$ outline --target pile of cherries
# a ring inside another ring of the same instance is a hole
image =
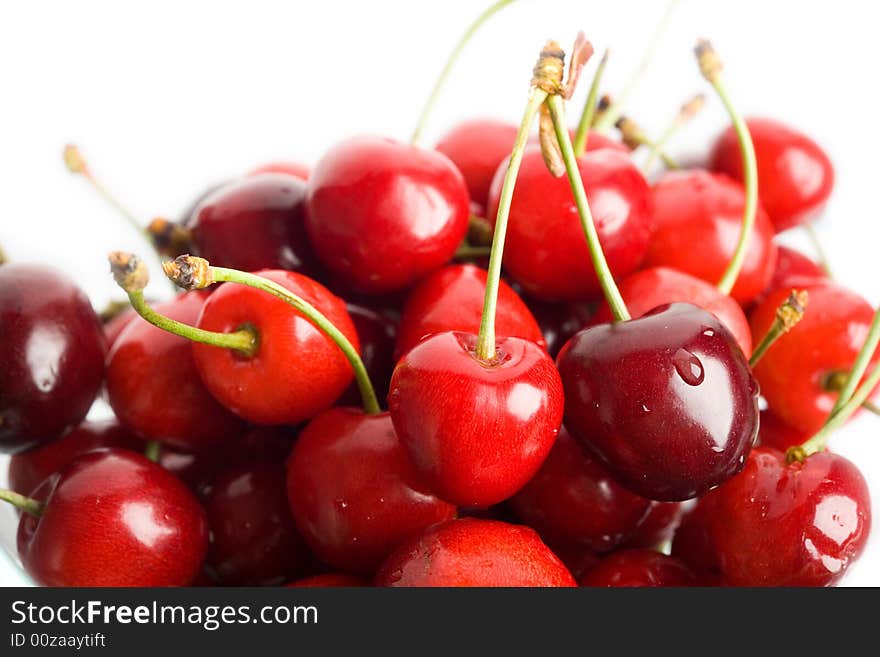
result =
[[[608,136],[619,106],[595,100],[602,69],[596,73],[580,130],[569,132],[563,110],[592,47],[578,39],[564,80],[564,55],[549,41],[536,65],[522,126],[488,118],[466,121],[452,128],[433,149],[385,138],[359,137],[335,145],[310,169],[297,163],[272,163],[208,190],[179,221],[155,220],[149,230],[171,280],[186,290],[163,304],[145,300],[146,265],[132,254],[112,253],[111,269],[131,304],[102,323],[85,295],[68,277],[42,264],[0,264],[0,449],[11,454],[8,488],[0,496],[20,509],[18,551],[25,570],[39,584],[54,586],[288,585],[297,586],[534,586],[829,585],[837,582],[867,543],[871,515],[867,485],[855,465],[826,448],[827,437],[869,401],[880,376],[880,323],[868,302],[831,280],[820,264],[776,242],[776,235],[815,220],[832,191],[834,172],[826,153],[810,138],[777,120],[737,116],[712,145],[703,168],[678,170],[656,141],[667,168],[649,177],[637,166],[633,147]],[[705,42],[697,48],[702,73],[726,102],[717,56]],[[115,417],[99,422],[84,419],[97,398],[108,401]],[[71,148],[67,165],[94,182],[86,163]]]

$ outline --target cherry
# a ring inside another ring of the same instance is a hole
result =
[[[679,502],[662,502],[652,501],[647,514],[638,526],[631,538],[624,543],[625,547],[632,548],[645,548],[658,549],[667,544],[671,541],[680,523],[683,512],[683,505]]]
[[[312,274],[319,270],[305,233],[304,221],[306,185],[302,179],[283,173],[265,173],[250,176],[228,183],[205,198],[194,211],[188,225],[195,251],[201,256],[222,266],[251,271],[261,269],[286,269]]]
[[[569,183],[565,177],[556,178],[547,169],[540,149],[536,146],[526,150],[513,196],[504,263],[509,274],[530,295],[543,300],[571,301],[597,298],[601,286],[593,269]],[[596,228],[613,275],[618,278],[628,275],[639,267],[648,248],[652,219],[650,191],[645,179],[626,154],[610,149],[600,149],[587,153],[577,161],[596,221]],[[489,217],[497,215],[502,182],[508,165],[503,164],[498,170],[490,192]]]
[[[436,498],[411,462],[395,433],[389,413],[366,414],[357,409],[334,408],[317,416],[303,429],[287,463],[287,494],[296,523],[316,555],[323,561],[343,571],[371,575],[389,553],[401,542],[434,524],[455,517],[455,506]]]
[[[116,420],[112,419],[99,422],[86,421],[68,432],[64,436],[38,448],[14,455],[9,461],[8,480],[11,489],[28,495],[52,475],[62,470],[65,466],[84,453],[97,449],[115,447],[129,449],[135,451],[142,449],[143,443]]]
[[[770,280],[760,295],[753,302],[754,306],[762,303],[770,293],[783,288],[790,290],[795,288],[799,289],[816,282],[826,281],[828,277],[822,266],[801,253],[783,245],[779,245],[777,262]]]
[[[442,331],[469,331],[475,333],[479,330],[487,280],[487,271],[469,263],[447,266],[433,273],[413,289],[403,309],[395,351],[395,355],[398,359],[425,337]],[[529,309],[510,286],[502,281],[499,284],[496,329],[501,335],[516,337],[532,341],[543,347],[544,340],[541,330]]]
[[[365,587],[370,586],[369,582],[358,576],[339,573],[330,573],[311,576],[298,580],[286,585],[289,587],[303,587],[314,588],[337,587]]]
[[[255,168],[248,172],[245,176],[256,176],[262,174],[283,174],[299,178],[304,181],[308,181],[310,170],[308,166],[299,162],[287,161],[278,161],[265,164]]]
[[[211,533],[207,562],[210,571],[222,585],[277,585],[293,577],[305,574],[314,561],[305,543],[297,530],[287,502],[284,467],[281,462],[252,461],[229,467],[212,480],[204,497],[204,504]]]
[[[377,311],[370,307],[350,302],[345,305],[354,325],[360,342],[360,353],[370,379],[377,391],[377,396],[382,400],[386,399],[395,362],[394,351],[398,333],[398,322],[386,312]],[[338,401],[338,405],[348,406],[357,405],[360,400],[360,394],[356,383],[352,383]]]
[[[107,359],[107,391],[110,404],[122,424],[145,440],[155,440],[185,451],[197,451],[230,445],[244,431],[243,423],[212,396],[198,374],[191,344],[185,339],[165,332],[136,317],[130,322],[117,339]],[[202,291],[180,295],[171,301],[156,305],[157,309],[177,321],[195,322],[209,296]]]
[[[108,351],[112,349],[122,332],[137,315],[133,308],[128,307],[107,320],[103,322],[103,329]]]
[[[709,586],[719,586],[724,584],[719,562],[708,528],[709,522],[714,512],[712,508],[711,496],[707,495],[700,499],[696,506],[683,515],[681,523],[675,532],[671,548],[671,554],[686,564],[696,576],[700,585]]]
[[[791,447],[801,444],[810,437],[810,433],[791,427],[778,418],[771,410],[767,409],[760,412],[759,443],[764,446],[772,447],[784,451]]]
[[[575,438],[598,455],[617,479],[637,494],[660,501],[684,500],[702,494],[739,472],[758,432],[758,386],[734,337],[714,315],[693,305],[676,303],[658,308],[637,320],[599,325],[580,331],[562,348],[557,360],[566,393],[565,425]]]
[[[546,460],[537,473],[510,501],[512,509],[523,522],[537,531],[545,542],[555,547],[586,548],[595,552],[607,552],[630,537],[649,509],[650,501],[630,492],[618,484],[594,457],[585,452],[563,428]]]
[[[207,546],[208,534],[204,512],[192,494],[172,475],[139,454],[119,449],[108,449],[84,454],[71,463],[59,474],[44,482],[32,495],[41,515],[22,514],[18,532],[18,551],[25,569],[36,582],[45,586],[186,586],[195,579],[203,562]]]
[[[443,154],[387,139],[361,137],[348,140],[332,148],[316,165],[308,182],[306,228],[310,239],[321,262],[350,286],[362,292],[385,293],[407,288],[451,259],[467,231],[469,208],[467,189],[461,174]]]
[[[760,199],[777,232],[807,222],[820,212],[831,193],[834,182],[834,169],[826,153],[811,138],[779,121],[767,118],[754,117],[745,120],[754,144],[757,163]],[[742,180],[742,161],[734,132],[729,127],[716,139],[711,156],[711,168]]]
[[[553,545],[553,551],[570,571],[575,580],[579,580],[592,568],[601,561],[602,557],[589,550],[580,548],[560,548]]]
[[[697,169],[686,171],[674,171],[666,174],[653,186],[654,228],[644,263],[648,267],[661,266],[673,268],[714,284],[721,280],[735,252],[741,233],[745,194],[742,185],[726,176]],[[730,295],[741,304],[746,304],[760,294],[771,280],[777,260],[777,245],[773,242],[774,230],[764,211],[759,206],[742,268]]]
[[[0,359],[0,451],[14,453],[47,443],[82,421],[99,391],[103,380],[106,346],[101,325],[86,295],[63,274],[46,266],[10,263],[0,267],[0,334],[4,340]]]
[[[616,552],[606,557],[590,570],[579,581],[580,586],[595,587],[673,587],[694,586],[697,582],[696,578],[684,563],[675,558],[650,549],[630,549]]]
[[[403,544],[388,557],[377,574],[375,581],[378,586],[415,587],[570,587],[575,585],[573,577],[556,555],[547,548],[532,529],[496,521],[467,518],[451,521],[429,528],[422,534]]]
[[[580,302],[562,303],[545,302],[524,297],[527,306],[531,311],[539,325],[549,354],[554,358],[564,344],[578,331],[589,323],[594,313],[593,305]]]
[[[738,344],[746,356],[752,355],[752,335],[748,321],[741,308],[734,300],[719,291],[716,287],[690,275],[663,267],[653,267],[634,273],[619,283],[619,291],[633,317],[639,317],[661,305],[680,302],[693,304],[715,315],[735,337]],[[592,323],[609,322],[612,316],[607,303],[603,302],[598,308],[592,319]]]
[[[761,386],[761,390],[775,416],[786,424],[805,433],[815,432],[824,424],[838,397],[838,392],[830,384],[837,374],[849,372],[871,327],[874,310],[861,296],[829,281],[803,286],[809,297],[809,307],[800,323],[769,349],[755,367],[755,374]],[[771,293],[749,316],[753,335],[763,335],[773,323],[777,307],[791,290],[784,288]],[[879,354],[871,361],[876,363],[880,358]]]

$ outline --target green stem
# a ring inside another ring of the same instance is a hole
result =
[[[755,348],[749,361],[749,365],[754,368],[769,348],[781,337],[788,332],[801,321],[807,307],[809,296],[807,291],[792,290],[790,294],[780,305],[777,309],[773,324]]]
[[[606,49],[598,65],[592,81],[576,133],[573,146],[576,157],[579,157],[585,153],[591,128],[595,117],[599,99],[600,85],[607,63],[609,51]]]
[[[760,342],[754,349],[749,361],[750,368],[754,368],[762,358],[770,347],[781,337],[786,333],[781,323],[776,320],[768,331],[764,336]]]
[[[364,364],[357,350],[343,333],[326,318],[317,308],[284,287],[270,280],[254,274],[220,267],[210,267],[213,280],[220,282],[228,282],[240,284],[266,292],[284,301],[305,316],[309,321],[330,338],[343,353],[353,368],[358,387],[362,398],[365,414],[379,414],[381,410],[377,397]]]
[[[118,212],[130,225],[135,230],[145,237],[152,244],[151,237],[146,229],[132,211],[124,205],[99,181],[88,171],[84,171],[82,175],[87,179],[100,196]]]
[[[155,440],[147,441],[144,451],[144,456],[148,459],[158,464],[161,454],[161,443]]]
[[[630,319],[630,315],[609,268],[600,243],[583,184],[578,165],[566,124],[563,99],[557,95],[552,95],[547,100],[548,105],[565,164],[568,177],[590,252],[590,256],[598,279],[615,321],[625,321]]]
[[[862,403],[862,407],[872,413],[876,415],[880,415],[880,407],[874,403],[867,400]]]
[[[418,144],[428,119],[434,107],[444,84],[464,48],[481,26],[496,13],[515,0],[498,0],[481,13],[469,27],[456,44],[439,76],[436,81],[419,117],[416,127],[411,138],[411,143]]]
[[[454,255],[454,259],[470,259],[491,256],[491,247],[485,246],[474,246],[467,244],[462,244],[456,251]]]
[[[880,308],[875,314],[867,336],[859,352],[846,380],[841,388],[837,399],[831,412],[832,416],[836,413],[850,400],[867,369],[880,341]]]
[[[547,97],[547,92],[533,85],[511,154],[507,170],[503,181],[491,249],[484,302],[476,351],[476,356],[486,362],[495,359],[496,351],[495,320],[504,244],[512,198],[524,151],[527,144],[531,127],[542,104]]]
[[[803,226],[808,238],[812,244],[816,254],[819,264],[826,276],[830,279],[834,278],[828,257],[812,222],[806,222]]]
[[[0,500],[7,502],[19,509],[34,516],[39,517],[43,514],[44,505],[36,500],[6,489],[0,489]]]
[[[704,103],[704,96],[700,94],[691,99],[682,106],[674,118],[669,124],[661,135],[652,146],[649,153],[642,166],[642,170],[645,174],[649,173],[657,158],[665,156],[663,149],[670,139],[676,134],[679,129],[690,121],[700,110]]]

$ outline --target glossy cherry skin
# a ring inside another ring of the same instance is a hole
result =
[[[360,343],[360,354],[378,399],[382,402],[386,399],[395,362],[394,351],[397,338],[399,322],[387,314],[364,305],[348,302],[346,308],[354,324]],[[337,402],[338,405],[349,406],[361,406],[362,400],[357,384],[353,382]]]
[[[741,234],[745,194],[741,184],[726,176],[698,169],[666,173],[653,187],[654,227],[644,263],[646,267],[665,266],[690,274],[714,285],[720,281],[734,255]],[[748,303],[762,292],[772,278],[777,258],[777,247],[773,240],[775,231],[763,209],[758,206],[754,227],[750,235],[744,262],[730,295],[741,304]]]
[[[798,289],[811,284],[828,280],[827,275],[820,265],[801,253],[781,244],[778,248],[778,258],[770,281],[762,292],[752,303],[756,305],[762,303],[770,293],[783,288],[790,290]]]
[[[755,150],[757,165],[759,198],[775,228],[779,232],[808,221],[821,211],[830,195],[834,184],[834,169],[829,158],[822,148],[806,135],[777,120],[754,117],[746,120]],[[711,168],[742,181],[742,157],[734,130],[730,126],[716,140],[711,156]]]
[[[405,587],[570,587],[575,585],[572,575],[557,557],[530,528],[497,521],[465,518],[436,525],[403,544],[388,557],[377,574],[375,581],[378,586]]]
[[[567,301],[594,299],[602,295],[593,267],[584,234],[567,177],[554,178],[545,165],[539,147],[528,147],[525,152],[511,204],[504,256],[505,271],[531,296],[544,300]],[[647,182],[627,154],[609,149],[598,149],[579,158],[579,167],[602,246],[611,271],[618,280],[636,270],[642,262],[648,246],[652,222],[650,191]],[[496,218],[506,164],[498,169],[490,194],[489,220]]]
[[[770,348],[755,368],[755,374],[761,386],[761,390],[773,413],[786,424],[805,433],[814,433],[824,424],[837,398],[837,392],[826,388],[827,377],[838,372],[849,372],[867,335],[874,313],[873,308],[859,295],[830,281],[803,286],[809,295],[809,304],[802,320],[787,334]],[[750,318],[753,335],[763,336],[771,325],[777,308],[791,292],[786,287],[768,295],[767,299],[752,311]],[[880,354],[876,354],[871,363],[880,362]]]
[[[425,478],[430,488],[441,498],[462,506],[489,506],[510,497],[533,477],[551,449],[561,424],[563,402],[561,382],[553,362],[542,348],[533,342],[516,338],[496,339],[496,359],[488,363],[477,359],[475,352],[477,336],[469,333],[443,332],[427,338],[410,350],[400,361],[394,372],[389,397],[389,408],[395,429],[417,469]]]
[[[253,169],[246,174],[248,176],[254,176],[262,174],[284,174],[299,178],[304,181],[308,181],[310,170],[308,166],[299,162],[287,161],[275,161],[259,166]]]
[[[545,542],[555,547],[586,548],[595,552],[608,552],[631,536],[649,509],[650,501],[632,493],[618,484],[595,457],[588,453],[562,428],[550,453],[536,474],[510,501],[510,505],[521,521],[536,530]]]
[[[316,417],[303,429],[287,463],[287,495],[297,524],[316,555],[324,562],[346,572],[372,575],[383,560],[398,544],[434,524],[455,517],[456,507],[437,498],[430,490],[411,462],[396,435],[389,414],[366,415],[358,409],[334,408]]]
[[[353,380],[353,371],[341,350],[321,331],[287,303],[263,291],[241,285],[226,284],[217,289],[206,302],[199,319],[198,326],[209,331],[230,332],[250,325],[259,335],[259,348],[254,356],[244,357],[230,350],[194,343],[192,347],[197,367],[206,386],[222,404],[250,422],[266,425],[301,423],[332,405]],[[266,269],[256,273],[275,282],[301,297],[315,307],[359,349],[359,343],[355,328],[342,300],[308,277],[292,272]]]
[[[358,137],[340,143],[327,152],[314,168],[308,184],[306,229],[311,242],[323,264],[356,290],[371,293],[385,293],[408,288],[424,276],[449,261],[465,236],[469,215],[469,199],[464,179],[450,160],[440,153],[384,138]]]
[[[758,432],[758,386],[732,334],[711,314],[687,303],[662,306],[639,319],[591,327],[576,334],[562,349],[557,360],[565,391],[565,426],[579,442],[599,456],[618,480],[639,495],[661,501],[679,501],[700,495],[740,471]]]
[[[16,453],[51,441],[82,421],[99,391],[103,380],[106,346],[101,325],[86,295],[63,274],[47,266],[11,263],[0,266],[0,335],[3,341],[0,356],[0,452]]]
[[[784,453],[773,449],[760,447],[752,452],[742,472],[705,497],[712,511],[708,519],[709,534],[725,583],[736,586],[828,586],[839,580],[849,565],[861,554],[867,540],[871,523],[870,499],[866,482],[857,468],[845,458],[829,452],[815,454],[800,462],[786,464]]]
[[[677,528],[680,523],[683,512],[683,505],[679,502],[662,502],[652,501],[647,514],[639,524],[632,536],[623,545],[628,548],[642,548],[659,549],[671,541]]]
[[[781,420],[770,410],[761,411],[759,434],[759,444],[784,451],[791,447],[802,444],[808,440],[812,434],[789,426]]]
[[[211,533],[207,559],[207,567],[220,584],[253,586],[278,585],[294,577],[306,574],[314,561],[304,540],[297,530],[287,500],[284,466],[282,462],[262,462],[258,460],[228,467],[212,480],[204,497],[204,504]]]
[[[487,271],[472,264],[454,264],[445,267],[433,273],[413,289],[402,312],[395,353],[397,360],[426,336],[445,331],[479,332],[487,280]],[[529,309],[519,296],[504,281],[500,281],[496,313],[496,334],[504,336],[521,338],[544,346],[544,339],[541,330]]]
[[[117,447],[136,451],[143,448],[143,442],[124,427],[116,419],[97,422],[85,421],[61,437],[41,447],[17,454],[10,459],[8,474],[9,488],[24,495],[28,495],[53,474],[58,472],[82,454],[101,448]]]
[[[367,587],[371,584],[366,580],[357,576],[339,573],[327,573],[304,578],[285,585],[289,587],[323,588],[332,587]]]
[[[616,552],[606,557],[580,579],[579,585],[589,587],[672,587],[695,586],[698,580],[684,563],[675,558],[650,549],[629,549]]]
[[[157,328],[140,318],[135,318],[120,334],[107,358],[107,388],[109,403],[122,424],[145,440],[156,440],[183,451],[197,451],[230,445],[244,431],[244,424],[211,395],[198,374],[190,341]],[[156,310],[173,319],[190,325],[195,324],[208,295],[199,291],[178,295],[174,300],[155,305]]]
[[[699,307],[715,315],[734,336],[744,354],[750,357],[752,350],[752,334],[749,327],[749,323],[741,307],[730,297],[720,292],[717,287],[693,276],[666,267],[652,267],[635,273],[620,282],[618,287],[632,317],[640,317],[661,305],[673,303],[688,303]],[[609,322],[613,318],[606,303],[602,301],[590,323]]]
[[[194,211],[189,227],[195,252],[208,260],[214,265],[251,271],[259,269],[286,269],[315,275],[319,268],[306,237],[304,223],[306,184],[301,178],[279,173],[264,173],[243,178],[223,185],[202,201]]]
[[[38,584],[46,586],[186,586],[195,579],[202,565],[207,548],[208,530],[204,512],[192,493],[172,475],[139,454],[120,449],[93,451],[81,456],[41,485],[33,496],[46,505],[41,518],[22,513],[18,531],[18,552],[25,570]]]

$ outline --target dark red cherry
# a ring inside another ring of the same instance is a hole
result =
[[[377,586],[408,587],[570,587],[575,585],[573,577],[559,559],[530,528],[496,521],[465,518],[436,525],[403,544],[388,557],[376,576]]]
[[[487,280],[487,271],[471,264],[456,264],[447,266],[433,273],[413,289],[402,312],[395,353],[397,360],[426,336],[445,331],[457,331],[477,333],[480,326]],[[540,328],[527,306],[511,287],[502,280],[499,284],[496,318],[496,331],[498,335],[521,338],[544,346],[544,339]]]
[[[348,302],[346,308],[354,324],[360,343],[360,355],[380,402],[386,400],[392,373],[395,365],[394,350],[398,332],[398,322],[387,313],[381,312],[365,305]],[[362,400],[356,382],[351,384],[336,403],[342,406],[359,406]]]
[[[15,453],[52,441],[83,420],[99,391],[103,380],[106,346],[101,325],[86,295],[63,274],[47,266],[11,263],[0,266],[0,335],[3,341],[0,356],[0,451]]]
[[[194,211],[189,227],[195,252],[215,265],[249,271],[260,269],[288,269],[310,274],[317,274],[318,266],[305,234],[304,220],[306,185],[302,179],[287,174],[267,173],[246,177],[226,184],[204,199]]]
[[[586,451],[562,428],[549,455],[534,477],[510,500],[510,505],[521,521],[536,530],[545,542],[555,547],[586,548],[595,552],[608,552],[631,536],[649,509],[650,501],[636,495],[619,485],[597,459]]]
[[[770,281],[760,295],[752,301],[754,305],[762,303],[770,293],[783,288],[790,290],[802,288],[813,283],[827,280],[827,275],[820,265],[798,251],[780,244],[778,248],[778,258]]]
[[[143,443],[116,420],[112,419],[98,422],[86,421],[68,432],[60,438],[40,447],[14,455],[10,460],[8,474],[9,488],[24,495],[28,495],[50,476],[62,470],[65,466],[84,453],[101,448],[119,447],[136,451],[143,448]]]
[[[553,551],[560,559],[569,570],[575,579],[579,580],[603,558],[589,550],[581,548],[561,548],[553,545]]]
[[[410,287],[423,277],[450,260],[464,237],[468,227],[469,201],[464,179],[452,163],[441,153],[382,138],[362,137],[347,140],[333,147],[316,165],[308,182],[306,226],[310,240],[323,264],[354,289],[370,293],[386,293]]]
[[[774,415],[793,428],[809,434],[815,433],[825,422],[837,398],[837,392],[828,385],[833,375],[850,371],[873,321],[874,309],[859,295],[839,285],[826,281],[803,286],[809,296],[809,305],[804,317],[789,333],[770,348],[755,368],[755,374],[761,386],[761,391]],[[763,336],[771,326],[778,307],[790,293],[790,289],[784,288],[772,293],[750,313],[753,336]],[[879,353],[872,359],[873,364],[880,361]]]
[[[306,574],[314,561],[304,540],[297,530],[287,501],[284,466],[282,462],[253,461],[230,466],[210,482],[204,497],[204,504],[211,533],[207,562],[210,572],[220,584],[253,586],[278,585],[292,578]]]
[[[113,347],[119,336],[132,320],[138,316],[136,312],[133,308],[129,307],[122,311],[103,323],[103,329],[108,351]]]
[[[287,462],[287,493],[296,523],[318,558],[330,565],[345,571],[371,575],[387,555],[401,542],[434,524],[455,517],[456,507],[435,497],[414,467],[397,437],[388,414],[366,415],[358,409],[334,408],[315,417],[302,431]]]
[[[838,581],[851,563],[857,559],[865,547],[871,524],[870,500],[867,485],[859,470],[847,459],[826,451],[809,456],[802,462],[786,463],[784,452],[762,447],[752,451],[744,471],[707,495],[706,500],[712,512],[707,522],[710,536],[725,582],[735,586],[828,586]]]
[[[309,179],[310,170],[308,166],[299,162],[287,161],[277,161],[262,165],[253,169],[246,174],[248,176],[255,176],[263,174],[283,174],[293,176],[305,181]]]
[[[593,305],[581,302],[558,303],[541,301],[524,297],[527,306],[537,321],[542,333],[549,354],[554,358],[565,343],[578,331],[589,324],[594,313]]]
[[[183,451],[197,451],[230,445],[243,432],[244,424],[213,397],[203,383],[197,371],[191,343],[187,340],[162,330],[137,317],[121,333],[107,359],[107,388],[109,401],[121,423],[145,440],[156,440]],[[174,300],[156,305],[156,310],[180,322],[194,324],[208,296],[200,291],[178,295]]]
[[[696,586],[697,579],[684,563],[675,558],[650,549],[629,549],[616,552],[606,557],[590,570],[579,581],[580,586],[593,587],[673,587]]]
[[[531,296],[546,300],[581,300],[598,298],[601,294],[569,183],[565,176],[555,178],[547,169],[539,148],[530,146],[525,152],[512,200],[503,262],[508,273]],[[579,167],[603,249],[610,268],[616,278],[621,278],[638,269],[647,251],[652,222],[650,191],[647,182],[627,154],[609,149],[598,149],[579,158]],[[503,163],[496,174],[490,194],[489,219],[494,221],[498,208],[501,187],[507,167]]]
[[[119,449],[92,451],[79,457],[58,474],[45,481],[32,495],[46,506],[40,518],[23,512],[18,528],[18,550],[25,570],[38,584],[46,586],[187,586],[197,577],[207,549],[208,533],[204,512],[191,492],[171,474],[139,454]]]
[[[370,586],[369,582],[363,578],[351,575],[339,573],[330,573],[317,575],[298,580],[286,585],[290,587],[324,588],[329,587],[365,587]]]
[[[671,554],[686,564],[696,576],[700,585],[707,586],[720,586],[724,584],[717,555],[709,531],[709,522],[714,512],[712,508],[711,497],[707,495],[700,499],[696,506],[683,515],[682,520],[674,535],[671,550]]]
[[[714,285],[720,281],[732,259],[740,238],[745,197],[742,185],[727,176],[696,169],[666,173],[653,187],[654,227],[645,260],[645,267],[669,267],[692,275]],[[732,297],[741,304],[747,304],[762,292],[772,277],[777,259],[777,246],[773,241],[774,229],[763,209],[758,206],[754,227],[750,235],[744,263],[731,293]]]
[[[739,472],[758,432],[758,386],[733,335],[709,312],[688,304],[677,303],[658,308],[636,320],[595,326],[579,332],[563,348],[557,360],[565,391],[565,426],[578,441],[598,455],[620,482],[638,494],[659,501],[678,501],[700,495]]]
[[[788,425],[778,418],[770,409],[762,410],[760,415],[759,444],[784,451],[791,447],[799,445],[805,442],[811,437],[812,433],[802,431]]]
[[[687,274],[666,267],[653,267],[636,272],[620,282],[618,287],[632,317],[640,317],[661,305],[673,303],[688,303],[699,307],[715,315],[733,335],[745,355],[750,357],[752,350],[752,336],[747,319],[741,307],[730,297],[720,292],[716,286]],[[602,301],[591,321],[593,323],[607,322],[611,320],[611,313],[606,303]]]
[[[477,336],[469,333],[445,332],[435,334],[416,345],[399,362],[392,377],[389,406],[395,429],[417,469],[425,478],[430,488],[442,499],[464,506],[489,506],[508,498],[532,478],[551,449],[561,423],[563,402],[561,382],[553,362],[542,348],[533,342],[517,338],[501,338],[496,341],[496,358],[488,363],[476,357]]]
[[[641,548],[660,549],[671,541],[676,530],[680,523],[683,512],[683,504],[679,502],[662,502],[652,501],[647,514],[640,523],[631,537],[623,545],[628,548]]]
[[[834,169],[827,155],[820,146],[804,134],[777,120],[756,117],[745,120],[756,152],[759,198],[777,232],[799,225],[813,218],[821,211],[830,195],[834,184]],[[716,140],[711,157],[711,168],[742,181],[742,156],[734,130],[730,126]]]

